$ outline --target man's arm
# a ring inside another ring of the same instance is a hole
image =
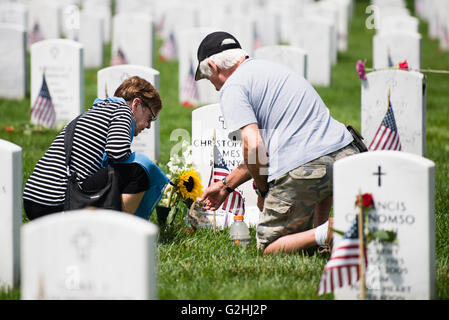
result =
[[[250,174],[254,180],[256,187],[264,194],[268,189],[267,179],[268,173],[268,156],[257,124],[253,123],[246,126],[241,129],[241,133],[243,144],[243,151],[244,161]]]
[[[224,201],[229,194],[225,187],[228,187],[234,189],[238,186],[251,179],[251,176],[245,164],[243,162],[229,174],[226,178],[226,185],[224,185],[222,181],[218,181],[209,187],[204,191],[200,201],[204,203],[204,209],[209,210],[217,210]]]

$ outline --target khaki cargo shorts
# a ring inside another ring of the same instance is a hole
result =
[[[332,153],[318,158],[298,167],[269,183],[269,191],[264,202],[264,209],[257,226],[257,247],[262,250],[272,242],[278,238],[290,234],[305,231],[313,228],[313,220],[314,208],[318,203],[332,195],[333,178],[333,163],[337,160],[360,152],[352,143],[347,146]]]

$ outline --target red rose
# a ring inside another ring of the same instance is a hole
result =
[[[360,201],[361,200],[361,204],[363,209],[369,209],[374,206],[374,203],[373,199],[372,194],[368,193],[366,193],[361,196],[361,199],[360,199],[360,196],[357,196],[356,203],[357,207],[358,206]]]
[[[399,63],[399,68],[402,69],[406,69],[410,68],[408,66],[407,60],[403,60],[405,61]]]
[[[194,229],[189,227],[183,227],[181,230],[186,233],[190,235],[193,233]]]

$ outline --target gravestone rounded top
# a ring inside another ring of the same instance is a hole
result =
[[[98,71],[99,74],[102,73],[120,72],[127,71],[125,72],[131,74],[146,73],[156,75],[160,75],[160,72],[155,69],[148,67],[140,65],[126,64],[121,64],[123,65],[119,65],[107,67],[102,69]]]
[[[9,32],[14,31],[20,33],[24,32],[26,31],[24,27],[18,24],[10,23],[1,23],[0,26],[0,30],[8,30]]]
[[[101,209],[84,209],[82,210],[76,210],[68,212],[52,214],[40,218],[28,223],[22,227],[29,232],[51,228],[56,228],[66,226],[72,226],[81,223],[87,223],[91,226],[100,225],[108,225],[111,229],[116,228],[132,230],[132,234],[152,235],[157,234],[158,230],[157,226],[142,219],[125,213],[111,210]]]
[[[400,69],[385,69],[381,70],[377,70],[366,74],[368,81],[371,78],[388,75],[400,76],[404,76],[415,77],[418,79],[422,79],[424,78],[424,74],[417,71],[412,70]]]
[[[200,107],[192,111],[192,116],[197,114],[201,114],[205,112],[216,112],[216,108],[219,108],[220,104],[218,103],[214,104],[211,104],[203,106]]]
[[[0,150],[5,151],[14,152],[18,152],[22,150],[23,149],[19,146],[15,144],[5,140],[0,139]]]
[[[79,48],[83,48],[83,45],[79,42],[67,39],[50,39],[46,40],[42,40],[35,43],[31,45],[31,48],[37,48],[44,47],[52,45],[66,46],[73,47],[79,49]]]
[[[390,161],[395,160],[399,163],[409,163],[413,165],[418,165],[422,167],[430,168],[435,166],[434,162],[428,159],[416,154],[405,152],[386,150],[380,150],[378,151],[366,152],[357,154],[352,156],[343,158],[336,161],[334,165],[338,166],[349,165],[354,162],[362,161],[376,158],[390,160]]]

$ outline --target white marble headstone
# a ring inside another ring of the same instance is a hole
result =
[[[419,22],[418,18],[406,15],[398,15],[396,16],[387,16],[382,18],[380,23],[379,30],[381,32],[401,31],[412,32],[414,33],[419,32]]]
[[[70,121],[84,111],[84,77],[83,54],[83,48],[81,44],[75,41],[64,39],[51,39],[37,42],[31,46],[31,105],[32,107],[41,89],[44,71],[52,101],[56,112],[56,124],[65,123]]]
[[[4,140],[0,140],[0,165],[2,169],[0,172],[0,201],[2,208],[0,211],[0,287],[15,287],[19,285],[20,257],[20,227],[22,223],[22,148],[10,142]]]
[[[281,33],[280,28],[279,14],[278,16],[275,12],[260,9],[255,11],[253,15],[255,22],[255,29],[254,34],[255,38],[254,45],[254,50],[262,46],[267,46],[278,45],[280,42]]]
[[[93,14],[97,16],[97,18],[101,19],[103,27],[103,37],[104,43],[109,43],[111,40],[111,22],[112,18],[111,13],[111,6],[106,4],[111,1],[99,1],[101,2],[93,1],[85,1],[83,4],[83,8],[82,12],[89,14]]]
[[[106,96],[106,90],[109,97],[113,97],[115,91],[125,79],[134,76],[138,76],[148,81],[159,91],[159,79],[160,75],[158,71],[154,69],[142,66],[132,65],[120,65],[102,69],[97,72],[97,97],[104,99]],[[160,119],[152,123],[151,128],[143,131],[136,137],[134,137],[132,145],[132,150],[144,154],[154,161],[159,161],[160,151],[159,145],[160,145]]]
[[[369,146],[375,135],[387,111],[388,101],[388,92],[390,89],[390,99],[394,114],[400,140],[402,147],[402,151],[413,153],[424,157],[426,153],[426,78],[419,72],[399,70],[380,70],[382,71],[371,72],[367,74],[367,80],[362,81],[361,96],[361,133],[365,140],[365,144]]]
[[[240,44],[243,50],[244,49],[251,57],[254,53],[255,35],[255,22],[254,17],[239,14],[235,15],[227,15],[217,22],[218,29],[229,33],[236,37]]]
[[[102,67],[104,60],[104,41],[103,20],[98,18],[94,13],[88,13],[84,10],[80,15],[79,42],[83,45],[84,51],[84,66],[88,68],[97,68]]]
[[[194,28],[192,29],[180,30],[178,40],[178,57],[179,61],[178,76],[179,100],[182,105],[185,102],[187,98],[195,97],[194,91],[197,90],[198,94],[196,101],[196,105],[202,105],[216,103],[219,101],[219,93],[211,83],[206,78],[195,82],[190,81],[192,76],[190,72],[192,70],[194,76],[197,66],[198,66],[197,53],[198,48],[201,42],[208,34],[218,30],[210,28]]]
[[[331,42],[331,60],[333,65],[336,64],[338,56],[338,45],[339,35],[337,30],[339,23],[339,11],[335,3],[329,3],[329,1],[321,1],[317,2],[313,2],[307,3],[304,7],[304,11],[302,19],[304,17],[319,16],[322,20],[327,22],[334,26],[332,29]]]
[[[27,75],[26,40],[26,33],[24,28],[20,25],[4,24],[0,24],[0,70],[2,70],[0,74],[0,97],[12,99],[24,99],[26,95],[27,85]]]
[[[25,4],[20,3],[16,2],[5,2],[0,4],[0,23],[12,24],[16,24],[20,26],[26,30],[28,26],[28,10]]]
[[[308,80],[312,85],[326,86],[330,86],[331,82],[332,66],[332,38],[334,26],[327,21],[316,17],[309,17],[311,18],[300,19],[296,22],[295,27],[296,33],[291,36],[291,44],[299,47],[305,50],[308,55],[308,65],[307,72]]]
[[[129,214],[107,210],[91,210],[87,209],[49,215],[32,221],[22,227],[21,250],[22,267],[21,296],[24,300],[46,299],[51,300],[74,300],[147,299],[157,299],[156,270],[157,253],[156,248],[158,229],[154,224]]]
[[[204,188],[206,188],[209,181],[213,164],[213,135],[215,129],[217,148],[221,153],[228,168],[231,171],[240,165],[243,161],[242,148],[242,142],[239,140],[233,140],[228,137],[228,133],[225,126],[224,119],[221,113],[219,104],[212,104],[195,109],[192,113],[192,153],[193,165],[199,172],[202,182]],[[257,207],[257,196],[252,187],[252,179],[238,187],[245,199],[245,208],[244,221],[250,225],[254,225],[258,222],[260,213]],[[228,227],[233,220],[233,215],[227,215],[219,209],[216,213],[219,220],[224,222],[223,217],[227,217]]]
[[[397,243],[383,243],[378,240],[370,242],[367,247],[366,295],[367,299],[435,299],[435,288],[436,260],[435,253],[435,166],[433,162],[417,155],[395,151],[379,151],[359,154],[336,161],[334,165],[334,184],[333,188],[334,210],[334,229],[346,232],[352,224],[357,213],[355,205],[356,197],[359,192],[372,194],[375,206],[368,214],[368,230],[387,230],[396,232]],[[335,291],[335,296],[339,299],[359,299],[360,282],[351,285]],[[342,238],[334,233],[334,249]]]
[[[298,47],[286,45],[277,45],[273,46],[265,46],[255,50],[254,57],[274,61],[285,65],[294,70],[298,74],[302,76],[307,79],[307,54],[305,51]]]
[[[44,39],[58,39],[61,35],[61,27],[62,23],[61,18],[61,8],[57,1],[45,0],[32,0],[27,5],[29,10],[28,21],[28,31],[30,34],[37,23]]]
[[[121,13],[113,16],[112,41],[112,48],[111,57],[116,56],[119,48],[123,53],[127,62],[127,63],[149,67],[153,67],[154,34],[153,20],[148,14],[140,13]]]
[[[414,69],[420,69],[422,56],[421,49],[421,36],[419,33],[400,31],[393,31],[389,32],[380,32],[373,37],[373,65],[374,69],[386,68],[392,66],[397,66],[399,62],[407,60],[409,68]]]

